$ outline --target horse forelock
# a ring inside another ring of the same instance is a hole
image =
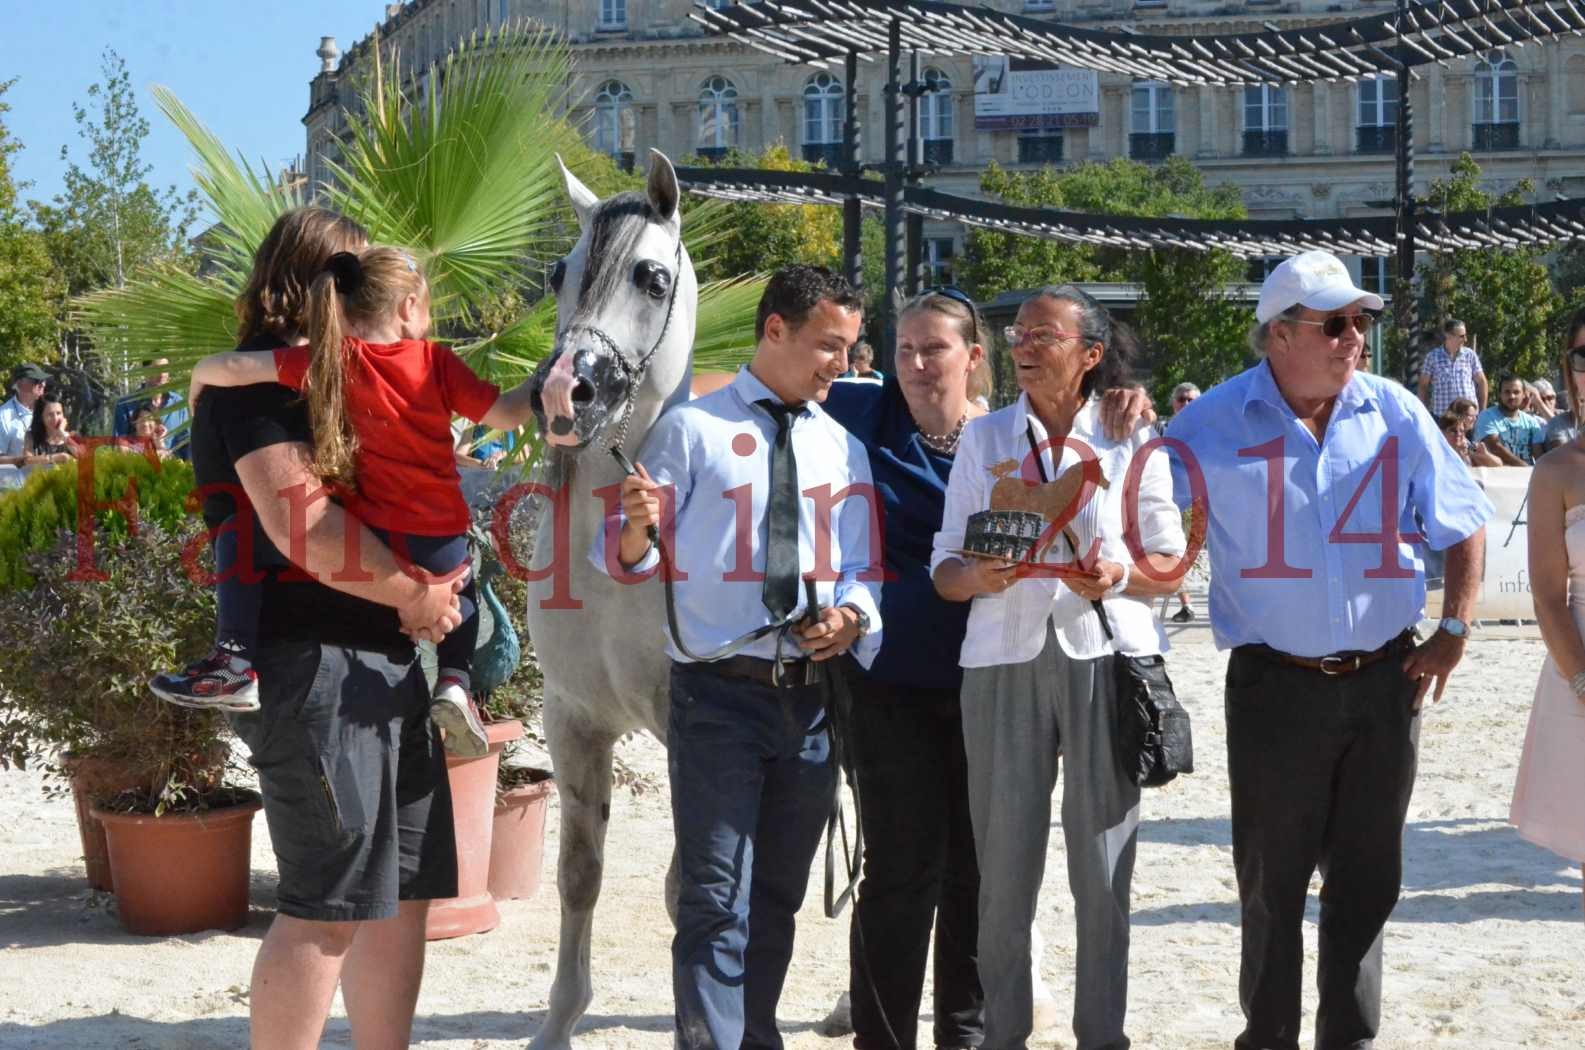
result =
[[[625,192],[610,198],[599,205],[591,221],[589,246],[586,253],[576,313],[582,317],[596,315],[614,300],[623,282],[627,279],[639,241],[649,224],[659,220],[646,196],[636,192]]]

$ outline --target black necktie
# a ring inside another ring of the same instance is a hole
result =
[[[767,540],[763,600],[772,617],[779,620],[792,611],[797,604],[799,569],[799,495],[796,463],[792,446],[792,416],[796,410],[769,399],[757,401],[776,421],[777,431],[770,456],[770,489],[767,507]]]

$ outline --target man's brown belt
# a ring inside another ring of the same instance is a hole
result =
[[[1414,632],[1411,627],[1373,651],[1345,651],[1317,658],[1301,656],[1284,652],[1262,644],[1252,644],[1246,647],[1257,655],[1291,665],[1336,676],[1352,674],[1383,659],[1407,652],[1414,645]]]

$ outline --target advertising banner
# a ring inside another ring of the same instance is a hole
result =
[[[1482,620],[1514,619],[1531,620],[1535,618],[1528,569],[1527,524],[1525,514],[1526,498],[1531,472],[1527,467],[1474,468],[1473,473],[1497,511],[1486,527],[1486,558],[1481,590],[1476,605],[1475,618]]]
[[[975,90],[975,127],[982,130],[1043,129],[1097,125],[1099,121],[1099,89],[1097,72],[999,55],[973,57],[972,62]]]

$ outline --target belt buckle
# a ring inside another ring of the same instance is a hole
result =
[[[1325,674],[1335,676],[1358,671],[1361,664],[1361,657],[1357,654],[1350,657],[1343,657],[1332,655],[1321,658],[1319,669]],[[1334,666],[1328,666],[1330,661]]]

